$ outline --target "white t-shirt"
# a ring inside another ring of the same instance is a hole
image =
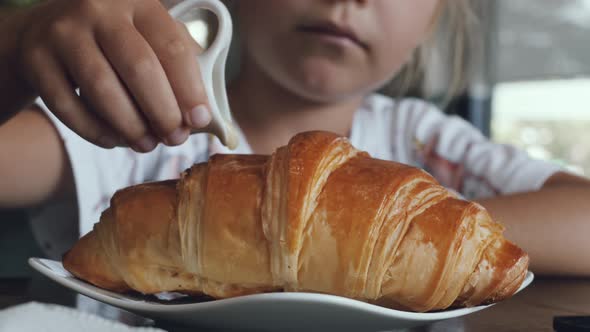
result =
[[[560,169],[557,165],[529,158],[526,153],[511,146],[492,143],[469,123],[456,116],[447,116],[433,105],[419,99],[404,99],[397,101],[374,93],[368,97],[354,116],[350,140],[355,147],[368,152],[375,158],[395,161],[423,168],[429,172],[442,184],[469,199],[475,199],[505,194],[538,190],[549,177]],[[183,145],[176,147],[159,146],[153,152],[146,154],[136,153],[127,148],[103,149],[88,143],[65,126],[48,111],[40,100],[39,105],[44,109],[57,128],[63,140],[70,159],[76,186],[77,202],[54,202],[32,212],[31,219],[36,236],[50,257],[58,258],[72,243],[63,243],[64,234],[79,228],[80,235],[90,231],[103,210],[107,208],[111,197],[118,189],[143,182],[177,178],[181,172],[195,163],[206,161],[210,155],[217,153],[252,153],[242,133],[237,151],[229,151],[209,135],[203,134],[192,135]]]

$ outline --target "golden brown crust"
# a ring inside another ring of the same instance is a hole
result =
[[[77,277],[85,280],[99,287],[111,290],[117,292],[123,292],[129,290],[129,287],[111,267],[100,245],[100,241],[96,240],[94,232],[90,232],[85,235],[76,243],[74,247],[64,254],[62,261],[64,268]]]
[[[480,205],[456,198],[422,170],[397,163],[374,159],[367,154],[354,149],[346,139],[325,132],[308,132],[296,136],[271,156],[235,155],[218,155],[185,171],[180,180],[134,186],[117,192],[94,230],[83,238],[64,257],[64,266],[75,275],[101,287],[118,291],[130,289],[145,293],[176,291],[205,294],[218,298],[281,290],[323,292],[367,301],[390,307],[418,311],[438,310],[452,306],[468,306],[502,300],[512,295],[523,281],[528,265],[528,255],[502,237],[503,227],[496,223]]]

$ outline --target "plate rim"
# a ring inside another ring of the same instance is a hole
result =
[[[361,301],[335,295],[300,292],[288,292],[255,294],[203,302],[175,304],[164,304],[144,302],[130,297],[97,287],[73,276],[65,277],[60,275],[44,262],[48,261],[62,265],[61,261],[35,257],[30,257],[27,262],[34,269],[62,286],[99,301],[131,311],[140,311],[146,313],[176,313],[180,310],[185,311],[208,310],[231,305],[250,305],[252,300],[264,300],[268,301],[277,300],[285,300],[286,294],[289,301],[304,301],[317,302],[344,307],[348,309],[374,314],[394,319],[400,319],[416,321],[436,321],[464,316],[490,307],[499,303],[465,308],[453,309],[444,311],[420,313],[392,309]],[[534,279],[534,274],[528,270],[526,276],[515,295],[530,285]]]

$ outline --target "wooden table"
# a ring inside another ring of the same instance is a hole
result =
[[[537,278],[533,284],[513,298],[490,308],[463,318],[444,321],[410,330],[415,332],[442,331],[553,331],[552,325],[553,317],[563,315],[590,315],[590,279],[543,279]],[[0,280],[0,308],[32,300],[56,303],[73,306],[75,294],[43,277],[38,276],[32,280]],[[156,322],[156,326],[172,332],[189,330]],[[197,329],[189,329],[193,331],[206,331]]]

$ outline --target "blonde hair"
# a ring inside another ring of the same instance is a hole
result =
[[[432,26],[432,30],[428,38],[415,50],[412,58],[388,84],[381,91],[394,97],[413,96],[430,99],[441,99],[440,104],[445,105],[455,96],[465,89],[470,66],[469,51],[474,48],[473,30],[476,26],[477,22],[470,0],[440,0],[441,4],[435,15]],[[425,79],[427,75],[428,65],[433,62],[433,57],[442,58],[442,64],[450,66],[449,82],[442,96],[431,96],[425,88]]]

